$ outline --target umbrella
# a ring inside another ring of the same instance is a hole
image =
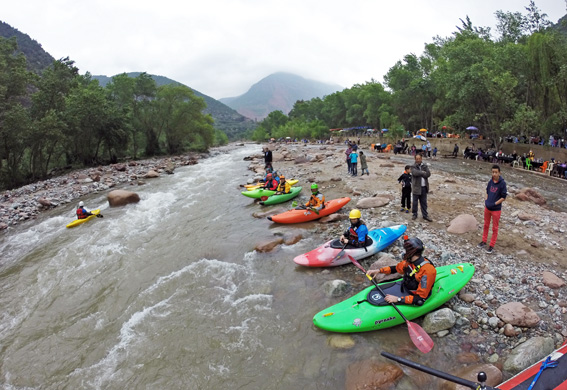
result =
[[[473,126],[470,126],[466,128],[466,130],[473,131],[475,131],[479,129]]]
[[[426,137],[425,137],[421,135],[417,135],[412,138],[415,138],[425,142],[427,141]]]
[[[386,132],[390,131],[386,128],[382,129],[382,132]]]

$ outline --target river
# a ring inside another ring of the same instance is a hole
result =
[[[73,205],[64,206],[51,211],[35,223],[21,226],[0,237],[0,299],[2,310],[0,317],[0,386],[5,389],[343,389],[347,367],[355,361],[379,356],[381,350],[395,352],[400,345],[412,347],[406,326],[400,326],[383,331],[352,335],[356,346],[346,350],[336,349],[327,344],[331,334],[314,328],[312,316],[340,299],[326,297],[321,287],[325,281],[343,278],[353,283],[351,294],[366,286],[365,278],[350,267],[338,267],[330,270],[301,268],[292,262],[293,257],[322,244],[314,223],[301,226],[279,226],[250,215],[262,207],[239,194],[238,186],[249,177],[244,157],[258,151],[254,144],[202,160],[198,165],[179,168],[174,173],[134,189],[141,197],[140,203],[119,208],[109,208],[104,193],[84,199],[89,209],[100,208],[103,216],[73,229],[64,228],[74,217]],[[305,238],[295,245],[282,246],[272,253],[262,254],[252,250],[258,241],[298,229],[302,230]],[[458,341],[443,339],[427,359],[430,365],[440,368],[447,366],[458,349]],[[424,361],[415,353],[409,357]]]

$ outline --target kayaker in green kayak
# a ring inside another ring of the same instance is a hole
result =
[[[402,290],[405,294],[400,297],[388,294],[384,299],[390,303],[411,304],[419,306],[423,305],[425,301],[431,294],[432,288],[435,282],[437,272],[434,265],[427,259],[422,256],[424,249],[423,242],[418,238],[414,237],[405,241],[404,244],[405,253],[402,261],[394,266],[384,267],[377,270],[369,270],[368,273],[372,278],[379,274],[389,274],[398,273],[403,275]]]
[[[88,217],[89,216],[93,215],[91,212],[87,211],[84,207],[84,202],[82,201],[80,201],[78,207],[76,211],[77,218],[80,219],[84,219]]]
[[[262,188],[265,189],[273,191],[276,191],[278,187],[279,183],[274,179],[272,173],[268,173],[266,176],[266,182]]]
[[[280,179],[279,185],[278,186],[275,195],[285,194],[289,194],[291,190],[291,185],[286,181],[284,176],[283,175],[279,177]]]
[[[360,248],[365,247],[367,244],[368,229],[364,222],[362,221],[361,217],[361,213],[359,209],[354,209],[349,213],[349,217],[351,225],[343,234],[340,238],[340,242],[345,245],[350,245],[351,247]]]

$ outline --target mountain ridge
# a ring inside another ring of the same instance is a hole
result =
[[[318,97],[322,98],[327,95],[343,89],[340,85],[329,84],[314,80],[307,79],[291,73],[283,72],[276,72],[265,77],[251,86],[247,92],[238,96],[217,99],[221,102],[234,109],[241,114],[251,119],[258,120],[264,119],[270,112],[279,110],[287,115],[297,100],[308,100]]]

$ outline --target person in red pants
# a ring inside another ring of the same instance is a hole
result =
[[[485,199],[484,220],[484,226],[482,240],[478,246],[483,249],[485,246],[488,253],[492,253],[498,236],[498,228],[502,205],[507,196],[507,190],[505,181],[500,175],[500,167],[497,165],[493,165],[492,170],[492,177],[489,181],[486,190],[487,194]],[[487,248],[488,233],[491,221],[492,219],[492,236],[489,244]]]

